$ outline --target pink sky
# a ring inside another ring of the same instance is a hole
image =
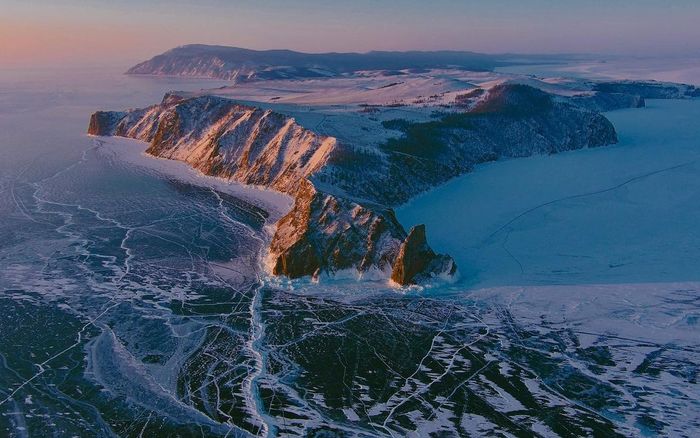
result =
[[[220,1],[152,0],[148,2],[133,0],[102,1],[98,0],[0,0],[2,13],[0,17],[0,66],[90,63],[128,66],[176,46],[191,43],[223,44],[257,49],[284,48],[306,51],[426,50],[447,49],[485,52],[556,53],[600,53],[646,55],[700,55],[700,0],[619,0],[613,1],[591,0],[492,0],[488,2],[472,0],[423,2],[416,0],[400,0],[338,2],[317,0]]]

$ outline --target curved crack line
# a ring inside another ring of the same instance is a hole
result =
[[[520,271],[521,275],[525,275],[525,271],[523,266],[519,259],[515,257],[515,256],[506,246],[512,230],[508,230],[508,233],[507,233],[505,238],[501,245],[502,249],[518,264]]]
[[[541,208],[561,202],[569,200],[581,198],[609,192],[616,190],[629,184],[655,175],[695,164],[699,160],[693,160],[691,161],[664,168],[649,172],[626,180],[611,187],[599,190],[567,196],[549,201],[530,208],[522,212],[500,227],[483,240],[484,243],[488,241],[515,222],[528,214]]]

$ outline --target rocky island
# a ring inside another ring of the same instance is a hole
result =
[[[496,89],[471,112],[442,117],[433,122],[404,125],[407,134],[371,153],[364,152],[359,145],[346,145],[333,138],[321,136],[298,125],[294,120],[268,110],[242,105],[228,99],[209,95],[189,98],[168,94],[160,105],[124,112],[96,112],[91,118],[88,132],[93,135],[130,137],[150,142],[147,153],[160,157],[185,161],[206,174],[276,189],[296,197],[293,209],[279,221],[270,245],[272,272],[293,278],[353,268],[363,275],[388,275],[399,284],[410,284],[440,275],[453,275],[457,269],[449,256],[436,254],[426,245],[424,229],[407,234],[395,217],[391,207],[430,187],[469,170],[478,163],[497,159],[612,144],[616,141],[614,127],[602,116],[565,103],[553,102],[551,97],[533,88],[522,86],[503,86]],[[421,143],[418,139],[423,131],[430,131],[431,143]],[[539,98],[534,104],[528,97]],[[402,265],[412,260],[410,268]]]
[[[489,161],[609,145],[618,142],[613,126],[599,111],[644,106],[644,97],[692,97],[696,90],[688,86],[646,82],[548,82],[487,72],[466,72],[467,65],[449,72],[456,78],[445,83],[444,54],[434,66],[415,59],[418,55],[399,57],[400,63],[377,72],[382,57],[376,54],[351,65],[333,57],[317,56],[329,64],[346,66],[325,79],[248,75],[246,83],[198,93],[168,93],[158,105],[124,111],[98,111],[91,116],[88,133],[99,136],[121,136],[149,142],[146,154],[186,162],[204,174],[284,192],[294,197],[294,206],[276,225],[269,246],[269,271],[292,278],[353,273],[359,278],[390,278],[401,286],[454,276],[458,270],[451,256],[437,253],[428,245],[425,227],[417,225],[407,233],[391,210],[414,196]],[[195,70],[202,56],[222,52],[197,46],[175,49],[131,69],[128,73],[193,75],[229,78],[239,77],[243,63],[225,62],[227,70]],[[255,56],[261,69],[269,71],[271,67],[260,53],[226,50],[223,54]],[[294,53],[289,59],[308,67],[309,59]],[[281,96],[266,95],[273,85],[282,87]],[[311,115],[323,117],[319,123],[305,122]],[[412,65],[435,69],[417,71],[406,68]],[[468,73],[481,81],[462,79]],[[387,72],[390,67],[405,69]]]

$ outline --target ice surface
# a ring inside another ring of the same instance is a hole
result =
[[[197,88],[196,83],[122,80],[112,90],[103,77],[93,89],[81,81],[32,82],[4,88],[0,111],[0,435],[19,436],[244,436],[248,435],[373,436],[525,436],[638,435],[691,436],[700,426],[698,367],[700,363],[698,253],[698,102],[649,102],[649,108],[611,113],[623,141],[616,147],[493,163],[426,195],[398,211],[400,218],[426,222],[434,249],[455,254],[464,274],[461,283],[397,290],[379,282],[264,279],[260,265],[267,225],[288,207],[288,199],[271,192],[242,187],[196,174],[180,163],[143,156],[143,143],[84,137],[87,116],[98,107],[140,106],[158,99],[167,88]],[[432,84],[418,77],[395,79],[406,83],[368,92],[360,88],[388,85],[387,78],[369,78],[327,83],[327,89],[294,102],[289,89],[268,91],[269,103],[324,131],[363,143],[383,117],[429,118],[432,108],[383,107],[377,114],[360,113],[356,101],[377,97],[376,101],[431,91]],[[440,82],[457,88],[496,83],[511,74],[466,73],[457,80]],[[562,94],[572,85],[568,80],[548,79]],[[341,104],[315,107],[324,92]]]
[[[145,153],[148,144],[142,141],[118,137],[95,137],[96,146],[101,153],[108,154],[113,159],[119,160],[157,172],[164,177],[173,178],[186,183],[209,188],[215,191],[228,194],[258,206],[268,213],[269,217],[265,218],[267,223],[271,225],[288,212],[292,205],[293,201],[291,197],[282,193],[267,188],[240,184],[236,182],[202,174],[184,162],[154,157]]]
[[[475,287],[498,285],[656,282],[700,279],[700,227],[700,148],[699,101],[650,101],[647,108],[616,111],[608,114],[619,134],[620,144],[610,147],[498,162],[478,167],[475,171],[424,194],[397,209],[397,215],[404,224],[426,223],[432,245],[439,251],[452,254],[461,270],[463,281]]]
[[[627,436],[665,434],[684,436],[700,427],[700,391],[695,377],[700,356],[698,321],[700,238],[700,124],[700,101],[648,101],[648,108],[608,113],[620,136],[620,144],[610,147],[492,163],[412,200],[396,212],[403,223],[426,223],[435,249],[452,254],[462,271],[461,284],[423,293],[440,293],[468,289],[458,294],[465,300],[474,300],[489,311],[479,317],[496,332],[510,326],[516,335],[503,344],[506,349],[540,339],[551,360],[561,361],[559,370],[572,370],[605,383],[593,391],[617,406],[601,410]],[[598,403],[566,394],[564,382],[552,383],[550,370],[544,374],[531,368],[537,379],[524,381],[532,394],[547,398],[549,403],[593,408]],[[492,383],[494,392],[489,404],[504,413],[517,407],[517,402]],[[490,430],[484,420],[472,415],[468,429],[477,434]],[[549,425],[532,423],[530,429],[550,436]],[[525,364],[499,356],[499,364]]]

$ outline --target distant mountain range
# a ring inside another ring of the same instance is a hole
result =
[[[234,47],[193,44],[177,47],[128,69],[127,74],[161,75],[216,78],[226,80],[282,79],[297,78],[331,77],[354,72],[369,70],[373,71],[384,70],[389,74],[400,74],[401,70],[417,70],[443,68],[455,68],[476,71],[493,69],[499,62],[495,56],[463,51],[413,51],[401,52],[375,51],[364,53],[305,53],[288,50],[270,50],[260,51]]]

